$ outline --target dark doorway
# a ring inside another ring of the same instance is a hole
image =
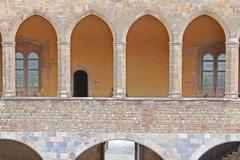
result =
[[[88,75],[85,71],[81,70],[79,70],[75,72],[74,75],[74,97],[88,97]]]

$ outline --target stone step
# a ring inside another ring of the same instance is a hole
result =
[[[235,151],[230,154],[229,154],[225,157],[222,158],[222,160],[240,160],[240,147],[239,147],[237,152],[235,152]]]
[[[230,160],[229,157],[223,157],[222,160]]]
[[[230,159],[228,160],[237,160],[237,156],[233,154],[229,154],[227,157]]]

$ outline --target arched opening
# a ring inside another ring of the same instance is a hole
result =
[[[91,76],[88,81],[91,88],[88,88],[88,92],[89,96],[94,97],[107,97],[112,96],[113,78],[113,44],[112,46],[113,39],[111,31],[107,24],[103,20],[98,17],[94,15],[89,15],[81,20],[75,27],[72,33],[71,40],[71,63],[72,77],[74,76],[74,72],[80,68],[84,68],[90,72]]]
[[[183,96],[188,97],[224,97],[225,85],[225,36],[224,32],[222,28],[218,22],[212,18],[206,15],[202,15],[191,22],[186,29],[183,39]]]
[[[52,25],[47,20],[42,17],[38,15],[33,15],[24,21],[20,26],[17,32],[16,37],[16,96],[29,96],[33,97],[38,96],[56,96],[57,94],[57,36],[55,31]],[[19,55],[21,55],[23,59],[19,59]]]
[[[74,97],[88,97],[88,76],[87,72],[86,72],[82,70],[79,70],[75,72],[74,75]]]
[[[42,160],[42,158],[32,149],[28,146],[24,144],[15,141],[9,140],[0,140],[0,159],[3,160]]]
[[[140,144],[131,141],[121,140],[111,140],[94,146],[87,150],[79,156],[76,160],[91,160],[95,159],[104,160],[149,160],[147,159],[156,160],[163,160],[160,156],[150,149]]]
[[[127,93],[129,97],[164,97],[168,96],[169,64],[169,36],[167,31],[165,27],[159,20],[152,16],[147,15],[138,19],[130,28],[128,32],[127,39],[127,48],[126,52],[127,60],[127,66],[126,70],[127,74]]]
[[[233,160],[238,160],[240,157],[240,142],[228,142],[230,143],[226,143],[218,145],[214,147],[208,151],[198,159],[201,160]]]

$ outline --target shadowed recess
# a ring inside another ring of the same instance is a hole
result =
[[[112,45],[113,40],[112,33],[109,27],[103,20],[98,17],[94,15],[89,15],[81,20],[75,27],[72,33],[71,40],[71,66],[72,88],[72,93],[74,90],[73,80],[74,73],[78,70],[84,71],[88,73],[88,96],[93,97],[112,97],[113,77],[113,43]]]
[[[152,16],[147,15],[140,18],[135,22],[133,24],[129,30],[127,38],[127,86],[127,92],[129,97],[164,97],[168,96],[168,85],[169,55],[169,49],[168,45],[169,39],[168,33],[165,27],[159,20]]]
[[[19,142],[14,141],[10,140],[0,140],[0,160],[42,160],[42,158],[32,149],[26,145]]]

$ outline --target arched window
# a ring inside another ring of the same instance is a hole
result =
[[[207,97],[224,96],[225,82],[225,54],[210,54],[208,53],[204,55],[202,61],[202,92],[203,96]]]
[[[34,52],[33,52],[29,54],[28,57],[28,85],[30,88],[39,87],[39,68],[38,55]]]
[[[21,52],[17,52],[16,55],[16,63],[15,61],[16,65],[16,86],[17,88],[22,87],[20,88],[24,87],[24,81],[25,83],[24,74],[24,57],[22,53]]]
[[[16,92],[17,96],[37,96],[37,92],[39,91],[39,58],[37,53],[33,52],[27,53],[17,52],[16,55]]]
[[[203,56],[203,65],[202,82],[202,90],[213,90],[214,86],[214,62],[213,55],[211,54],[207,54]]]

